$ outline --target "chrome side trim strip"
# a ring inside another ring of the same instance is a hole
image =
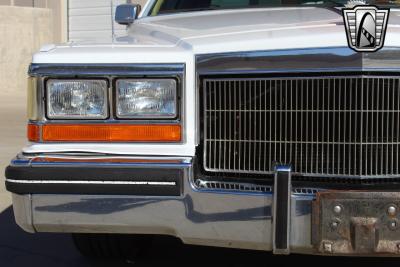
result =
[[[73,184],[102,185],[140,185],[161,186],[175,186],[178,184],[175,182],[162,182],[140,181],[136,181],[132,182],[126,181],[77,181],[63,180],[65,181],[57,180],[24,180],[6,179],[6,182],[12,183],[25,184]]]

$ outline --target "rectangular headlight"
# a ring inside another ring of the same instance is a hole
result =
[[[119,79],[116,84],[117,94],[116,98],[117,106],[117,118],[146,119],[172,119],[177,117],[177,82],[173,79]]]
[[[53,79],[47,81],[47,116],[51,119],[105,119],[108,117],[107,98],[107,81],[103,80],[59,80]]]

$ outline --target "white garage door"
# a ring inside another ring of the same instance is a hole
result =
[[[104,42],[109,42],[112,40],[113,28],[116,35],[122,35],[125,31],[125,27],[114,23],[113,15],[116,7],[119,4],[128,2],[125,0],[68,0],[68,7],[69,22],[68,29],[68,36],[70,41],[81,41],[85,40]]]

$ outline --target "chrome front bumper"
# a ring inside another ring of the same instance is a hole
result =
[[[116,195],[48,194],[13,194],[14,213],[18,225],[28,232],[106,233],[130,233],[171,235],[180,238],[185,243],[190,244],[273,251],[273,225],[272,221],[274,194],[265,190],[259,191],[208,189],[194,183],[193,174],[193,167],[190,158],[180,158],[175,167],[183,169],[182,195],[158,197],[154,196]],[[314,194],[292,193],[290,215],[291,219],[289,240],[291,253],[315,253],[311,240],[311,213]],[[152,168],[158,168],[157,160],[152,160],[147,163],[139,163]],[[23,164],[32,164],[32,160],[28,160]],[[57,167],[59,163],[52,163]]]
[[[200,192],[194,189],[187,178],[185,185],[185,197],[172,198],[124,196],[82,195],[13,195],[14,212],[18,225],[28,232],[107,233],[135,233],[172,235],[180,238],[184,243],[191,244],[262,250],[272,251],[272,212],[273,194],[259,195],[214,193]],[[292,253],[314,253],[311,241],[311,206],[312,196],[292,195],[290,248]]]
[[[99,156],[93,158],[78,156],[74,158],[66,156],[48,161],[46,156],[30,158],[20,157],[13,161],[11,166],[28,166],[31,171],[36,168],[51,167],[53,171],[67,165],[72,168],[87,168],[94,165],[105,170],[111,166],[118,173],[123,166],[132,168],[130,183],[122,186],[135,186],[135,173],[140,170],[179,169],[183,180],[178,182],[180,190],[178,195],[166,195],[162,196],[123,194],[87,194],[50,192],[29,194],[13,194],[13,204],[16,221],[25,231],[32,232],[157,234],[175,236],[189,244],[272,251],[279,254],[298,253],[302,254],[341,255],[400,255],[400,192],[343,191],[327,191],[310,188],[304,189],[290,188],[290,168],[277,168],[274,186],[248,184],[220,183],[195,180],[192,158],[138,158],[130,157],[117,160],[111,157]],[[8,183],[44,185],[45,190],[50,190],[46,186],[50,183],[66,185],[70,182],[74,185],[83,182],[84,186],[101,185],[107,187],[109,181],[53,180],[37,180],[11,179],[6,174]],[[136,185],[142,186],[147,176],[138,176],[144,180]],[[160,186],[159,182],[145,186]],[[110,185],[116,185],[114,180]]]

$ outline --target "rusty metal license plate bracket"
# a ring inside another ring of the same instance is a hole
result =
[[[316,199],[313,203],[312,224],[312,238],[314,246],[318,252],[323,254],[354,255],[393,254],[400,254],[400,192],[384,192],[336,191],[327,191],[318,193]]]

